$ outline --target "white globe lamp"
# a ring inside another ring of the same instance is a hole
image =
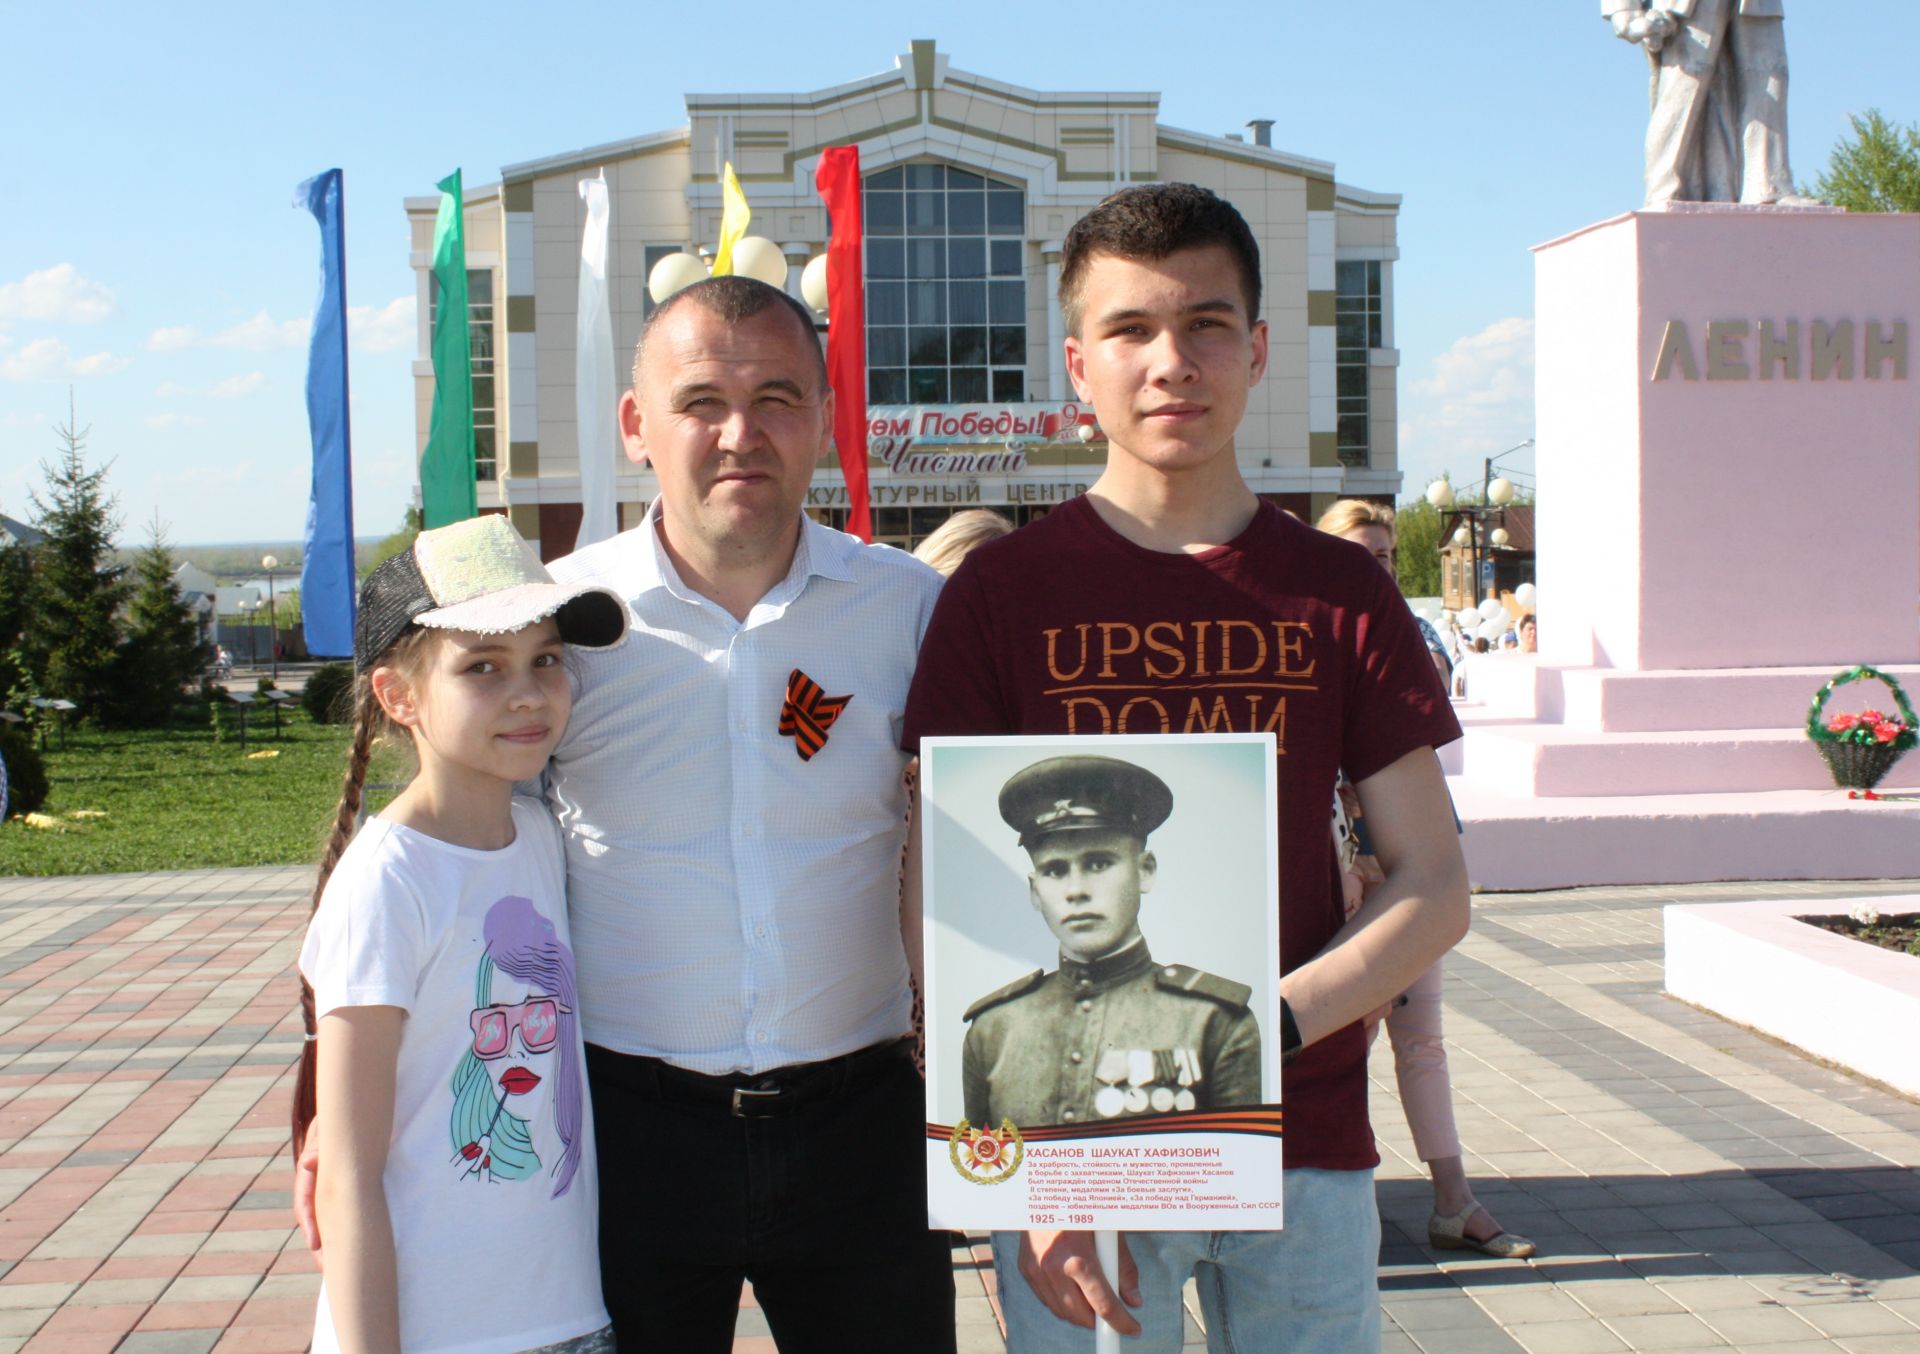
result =
[[[812,310],[825,314],[828,310],[828,255],[822,254],[810,260],[802,271],[801,288],[803,300]]]
[[[1454,503],[1454,494],[1449,481],[1443,478],[1430,483],[1425,492],[1426,501],[1437,509],[1443,509]]]
[[[708,276],[707,264],[695,255],[679,252],[663,257],[650,272],[648,280],[649,295],[656,304],[663,303],[681,289]]]
[[[739,275],[750,277],[783,290],[787,282],[788,268],[784,251],[772,241],[760,236],[749,236],[740,240],[734,247],[732,258],[733,271]]]
[[[1496,506],[1504,506],[1510,504],[1515,496],[1515,488],[1512,482],[1503,477],[1494,479],[1488,486],[1487,496],[1490,503]]]

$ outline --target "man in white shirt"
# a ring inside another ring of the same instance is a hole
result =
[[[732,276],[696,283],[655,310],[644,331],[619,419],[628,456],[655,468],[661,493],[642,525],[554,563],[555,578],[601,580],[629,600],[634,632],[622,647],[581,659],[573,721],[548,770],[549,799],[566,836],[570,903],[601,1164],[600,1240],[605,1293],[621,1344],[687,1351],[730,1349],[742,1281],[750,1281],[782,1351],[843,1348],[853,1319],[876,1347],[950,1351],[954,1346],[952,1262],[944,1237],[925,1226],[922,1085],[910,1059],[908,966],[897,919],[907,803],[899,741],[905,698],[940,578],[912,557],[811,524],[800,509],[832,424],[832,398],[810,317],[779,290]]]

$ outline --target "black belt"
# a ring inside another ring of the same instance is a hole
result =
[[[589,1055],[604,1055],[622,1065],[619,1080],[640,1094],[651,1093],[663,1101],[723,1109],[738,1117],[770,1117],[784,1115],[857,1088],[911,1056],[911,1040],[902,1037],[826,1060],[785,1066],[762,1073],[703,1074],[680,1068],[656,1057],[618,1054],[589,1044]]]

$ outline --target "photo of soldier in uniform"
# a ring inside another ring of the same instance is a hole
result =
[[[1162,776],[1133,762],[1106,755],[1060,755],[1037,760],[1013,773],[999,790],[997,812],[1031,866],[1025,880],[1034,926],[1044,925],[1058,950],[1056,966],[1031,972],[968,1004],[961,1064],[965,1116],[976,1126],[1077,1124],[1264,1102],[1260,1027],[1251,985],[1155,954],[1143,930],[1142,913],[1161,873],[1152,838],[1176,811],[1175,796]],[[1155,909],[1153,929],[1172,936],[1193,920],[1193,902],[1174,899]]]

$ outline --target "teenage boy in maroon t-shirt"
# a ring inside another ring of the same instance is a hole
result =
[[[1177,1350],[1181,1341],[1179,1288],[1199,1260],[1212,1261],[1199,1286],[1214,1349],[1344,1351],[1378,1348],[1377,1217],[1361,1019],[1391,1002],[1464,934],[1468,915],[1466,874],[1435,748],[1460,734],[1406,604],[1364,549],[1311,529],[1257,498],[1240,475],[1233,437],[1268,357],[1257,246],[1232,205],[1190,184],[1129,188],[1097,205],[1066,237],[1060,283],[1067,369],[1081,400],[1092,402],[1110,446],[1106,470],[1085,497],[970,555],[943,591],[924,643],[906,713],[904,746],[934,735],[1273,731],[1278,752],[1287,1163],[1283,1233],[1132,1233],[1117,1296],[1097,1270],[1088,1233],[997,1234],[994,1251],[1014,1350],[1082,1349],[1096,1310],[1124,1333],[1145,1332],[1129,1350]],[[1345,923],[1329,831],[1333,786],[1342,768],[1356,784],[1386,880]]]

